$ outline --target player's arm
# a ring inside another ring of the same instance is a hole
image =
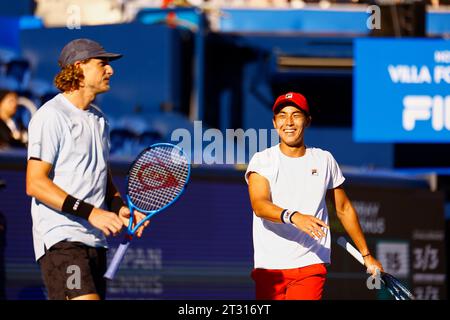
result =
[[[277,223],[284,223],[281,219],[281,215],[284,209],[272,203],[270,192],[270,186],[268,180],[264,177],[255,172],[251,172],[248,177],[249,192],[250,200],[253,210],[257,216]],[[329,227],[322,221],[312,216],[303,214],[297,211],[296,211],[291,220],[294,225],[299,229],[314,238],[315,237],[320,238],[326,236],[321,227]]]
[[[367,245],[356,211],[342,186],[330,190],[330,196],[335,205],[337,216],[344,228],[355,244],[361,254],[363,255],[365,264],[372,273],[375,272],[373,268],[377,268],[383,271],[381,263],[372,256]]]
[[[26,182],[26,191],[27,195],[34,197],[39,201],[52,208],[58,211],[63,211],[64,206],[69,196],[66,192],[56,185],[49,177],[52,166],[50,163],[37,159],[31,159],[27,161]],[[101,230],[106,235],[115,234],[119,233],[123,225],[122,221],[114,213],[97,208],[92,207],[90,212],[82,217],[85,218],[95,227]]]
[[[125,206],[126,208],[126,205],[115,185],[112,178],[111,170],[109,168],[108,170],[107,183],[106,194],[105,199],[107,207],[113,212],[119,213],[120,209]]]
[[[249,193],[251,205],[256,216],[266,219],[273,222],[282,223],[281,218],[281,213],[284,208],[279,207],[273,204],[271,200],[270,191],[270,186],[268,180],[262,176],[254,172],[250,172],[248,178],[248,183]]]
[[[131,212],[124,202],[120,194],[113,181],[112,174],[110,168],[108,168],[108,173],[106,195],[105,200],[108,207],[110,211],[117,213],[122,222],[126,226],[128,226]],[[134,215],[133,227],[146,217],[146,215],[136,210],[135,209]],[[143,232],[144,228],[148,226],[150,222],[148,219],[137,231],[136,234],[137,237],[141,237]]]

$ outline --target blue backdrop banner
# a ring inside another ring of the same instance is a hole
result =
[[[413,142],[446,143],[450,141],[450,41],[433,39],[356,39],[354,47],[355,70],[354,87],[354,140],[358,142]]]

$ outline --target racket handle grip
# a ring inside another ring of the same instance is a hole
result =
[[[122,242],[115,253],[115,254],[105,274],[104,273],[104,278],[111,280],[113,280],[116,273],[119,268],[120,263],[121,263],[126,252],[131,242],[131,240],[129,236],[125,236],[124,240]]]
[[[360,252],[353,246],[342,236],[337,239],[337,243],[345,249],[357,260],[363,265],[365,265],[364,260]]]

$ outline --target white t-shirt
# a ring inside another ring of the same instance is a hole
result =
[[[279,207],[314,216],[328,224],[328,215],[325,198],[327,190],[335,188],[342,184],[345,179],[336,161],[329,152],[316,148],[307,147],[305,155],[301,157],[293,158],[285,155],[280,151],[279,144],[255,154],[252,158],[248,166],[245,178],[248,184],[249,173],[255,172],[269,180],[272,202]],[[275,269],[291,269],[318,263],[330,263],[330,249],[331,235],[328,229],[323,228],[327,236],[319,240],[315,240],[305,233],[290,224],[275,223],[259,217],[253,214],[253,223],[254,268]]]
[[[35,157],[52,164],[50,177],[54,183],[67,193],[99,208],[105,208],[104,202],[106,193],[109,151],[110,147],[109,136],[109,125],[102,112],[96,107],[91,105],[89,109],[84,111],[76,107],[60,93],[52,99],[46,103],[33,115],[28,128],[29,137],[28,152],[28,158]],[[44,246],[48,249],[53,245],[63,240],[80,242],[93,247],[107,247],[106,239],[102,232],[94,227],[85,219],[57,211],[47,206],[33,197],[31,210],[33,223],[33,238],[36,261],[44,254]]]

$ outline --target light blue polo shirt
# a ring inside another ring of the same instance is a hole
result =
[[[59,94],[46,103],[33,115],[28,128],[29,139],[28,150],[28,158],[35,157],[52,164],[50,179],[65,192],[98,208],[105,208],[105,198],[106,192],[110,143],[109,138],[109,125],[104,115],[99,108],[91,105],[88,110],[82,110],[76,107],[62,94]],[[48,249],[55,244],[63,240],[80,242],[93,247],[107,247],[106,239],[102,232],[93,226],[86,220],[73,215],[60,212],[49,207],[33,197],[31,209],[33,225],[33,238],[36,261],[45,253],[45,247]]]

